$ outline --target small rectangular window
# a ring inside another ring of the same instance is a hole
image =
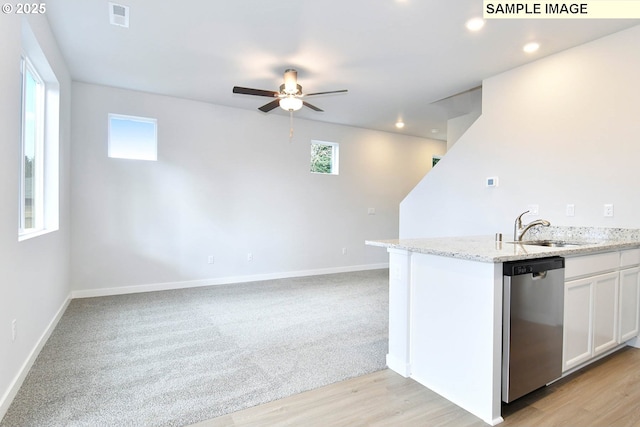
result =
[[[337,143],[312,140],[311,143],[311,164],[310,171],[313,173],[339,175],[339,147]]]
[[[109,114],[108,151],[108,157],[112,158],[157,161],[157,119],[113,114]]]

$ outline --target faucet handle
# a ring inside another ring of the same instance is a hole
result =
[[[517,216],[516,221],[516,223],[520,223],[521,225],[521,220],[522,216],[523,216],[531,211],[529,210],[527,210],[521,213],[521,214]]]

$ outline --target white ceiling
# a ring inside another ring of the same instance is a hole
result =
[[[446,119],[468,112],[474,101],[463,97],[455,102],[434,102],[480,85],[483,79],[545,56],[638,24],[639,20],[489,20],[480,32],[472,33],[465,29],[467,19],[482,15],[482,0],[203,0],[123,0],[114,2],[130,7],[130,28],[110,26],[108,0],[47,0],[47,16],[74,80],[192,99],[255,111],[270,99],[231,93],[234,85],[277,91],[285,68],[298,69],[298,81],[307,93],[348,88],[349,93],[320,96],[306,99],[326,111],[321,113],[305,108],[295,113],[296,117],[431,138],[446,139]],[[521,46],[534,39],[542,45],[536,54],[524,54]],[[401,117],[407,125],[398,131],[393,124]],[[280,108],[267,114],[288,114]]]

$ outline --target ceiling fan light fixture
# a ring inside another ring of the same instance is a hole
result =
[[[288,94],[294,94],[298,92],[297,77],[297,71],[294,69],[286,69],[284,75],[284,92]]]
[[[283,109],[287,111],[296,111],[302,108],[303,104],[303,100],[293,97],[286,97],[282,99],[281,99],[279,103],[279,106]]]

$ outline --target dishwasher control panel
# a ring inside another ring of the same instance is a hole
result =
[[[514,276],[535,273],[540,273],[549,270],[564,268],[564,258],[560,257],[545,257],[547,258],[542,258],[503,263],[503,276]]]

